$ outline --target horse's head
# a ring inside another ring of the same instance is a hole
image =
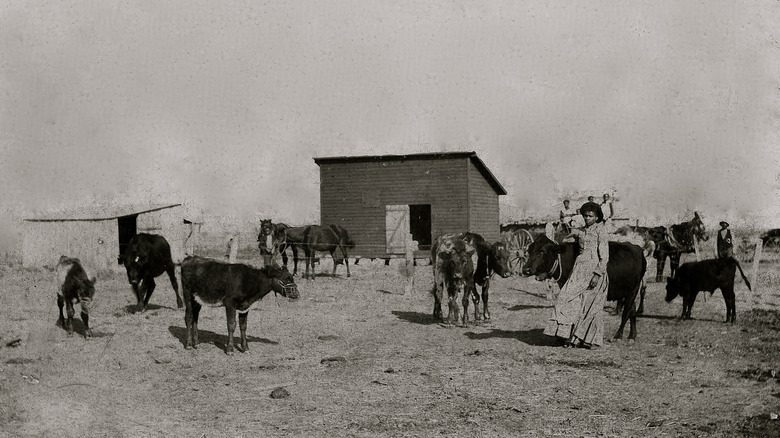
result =
[[[258,248],[263,252],[267,253],[271,253],[273,248],[273,233],[275,228],[270,219],[261,219],[260,230],[257,240],[258,242]]]
[[[693,234],[700,240],[704,241],[708,241],[708,236],[703,222],[698,212],[694,212],[694,217],[690,222]]]

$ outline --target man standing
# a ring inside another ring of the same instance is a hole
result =
[[[733,249],[732,236],[730,230],[728,229],[729,225],[726,221],[721,221],[720,224],[721,228],[718,233],[717,238],[717,252],[718,258],[727,258],[733,256]]]
[[[567,234],[571,228],[572,224],[572,219],[576,214],[570,207],[570,201],[566,198],[563,202],[563,208],[559,211],[560,220],[561,224],[566,227]]]
[[[603,196],[603,200],[600,207],[601,207],[602,214],[605,222],[609,221],[613,218],[614,214],[614,210],[613,203],[610,198],[609,194],[605,193]]]

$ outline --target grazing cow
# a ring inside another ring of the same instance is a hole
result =
[[[476,249],[463,239],[463,234],[444,234],[434,241],[431,251],[434,279],[434,287],[432,291],[434,298],[434,305],[433,316],[449,324],[466,323],[468,302],[469,296],[473,290],[475,295],[474,276],[475,267],[478,263]],[[441,306],[445,289],[447,293],[449,311],[447,319],[443,318]],[[461,318],[460,308],[457,301],[460,294],[464,311]]]
[[[306,264],[304,278],[308,278],[315,279],[314,264],[315,251],[328,251],[333,259],[333,268],[332,275],[335,275],[337,265],[343,262],[347,272],[346,276],[350,278],[350,273],[348,260],[348,249],[354,248],[355,245],[345,228],[339,225],[333,225],[324,226],[312,225],[305,228],[302,246],[305,252],[306,260]],[[342,257],[337,257],[336,250],[341,250]],[[312,272],[309,278],[309,269],[310,265]]]
[[[241,340],[241,352],[248,351],[246,332],[248,311],[253,304],[272,291],[295,300],[299,295],[292,276],[286,268],[275,265],[269,265],[259,269],[241,264],[230,264],[215,260],[190,255],[182,261],[182,286],[185,303],[185,321],[187,333],[185,349],[198,348],[198,318],[203,303],[214,306],[224,306],[226,310],[228,335],[228,342],[226,346],[226,354],[233,354],[234,346],[235,316],[238,311]]]
[[[636,339],[636,319],[635,300],[643,284],[642,280],[646,270],[646,260],[642,250],[639,246],[624,242],[609,241],[609,259],[607,265],[607,273],[609,283],[607,301],[623,301],[624,305],[619,329],[615,335],[616,339],[621,338],[626,322],[630,320],[629,339]],[[579,253],[579,245],[575,242],[555,243],[545,236],[541,236],[529,246],[529,258],[523,269],[523,276],[535,275],[537,280],[554,279],[558,284],[562,288],[571,274],[576,258]]]
[[[126,248],[123,259],[123,263],[126,269],[128,280],[137,298],[137,307],[140,312],[144,311],[156,286],[154,278],[165,272],[167,272],[176,296],[177,305],[180,309],[183,305],[182,300],[179,294],[178,286],[175,274],[175,267],[171,254],[170,246],[164,237],[157,235],[140,233],[133,237]]]
[[[483,319],[490,320],[490,314],[488,306],[489,295],[490,279],[495,272],[503,278],[507,278],[511,275],[511,271],[509,263],[510,255],[509,251],[504,243],[500,241],[492,244],[487,243],[481,235],[469,232],[459,235],[467,244],[476,249],[477,257],[477,262],[473,278],[474,282],[471,286],[472,300],[474,304],[475,320]],[[481,295],[483,307],[481,314],[479,308],[480,295],[477,292],[476,285],[480,286],[482,290]],[[464,304],[464,322],[467,322],[467,308]]]
[[[691,312],[698,293],[702,291],[713,293],[716,288],[721,290],[726,306],[726,322],[734,323],[736,318],[734,284],[735,273],[738,267],[743,280],[750,291],[751,286],[738,261],[732,257],[714,259],[685,263],[679,267],[674,277],[667,277],[666,292],[666,301],[670,302],[679,295],[683,297],[683,306],[681,319],[691,319]]]
[[[92,338],[92,332],[89,326],[89,313],[94,296],[95,290],[96,277],[89,278],[79,259],[61,256],[56,267],[58,288],[57,295],[57,303],[59,310],[59,322],[67,331],[69,336],[73,334],[74,301],[80,303],[81,309],[81,318],[85,327],[85,338]],[[67,320],[63,314],[63,305],[67,309]]]

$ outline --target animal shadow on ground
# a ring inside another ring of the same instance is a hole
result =
[[[441,322],[431,314],[423,313],[419,312],[401,311],[392,311],[392,314],[401,319],[410,322],[418,324],[426,325],[435,324]]]
[[[82,320],[77,316],[73,320],[73,326],[74,332],[84,337],[85,335],[85,327]],[[92,333],[92,337],[95,338],[103,337],[111,335],[111,333],[100,332],[95,330],[93,324]],[[58,318],[55,323],[55,327],[56,326],[63,329],[63,331],[66,331],[61,321]]]
[[[530,309],[545,308],[549,308],[553,306],[545,305],[525,305],[519,304],[514,306],[507,308],[507,310],[512,311],[516,311]]]
[[[542,329],[534,329],[522,331],[512,331],[497,329],[491,329],[491,332],[483,333],[467,332],[463,334],[469,338],[469,339],[478,340],[493,338],[501,338],[516,339],[528,345],[537,346],[559,346],[560,342],[554,337],[545,335]]]
[[[160,309],[164,309],[175,310],[174,308],[167,306],[163,306],[155,304],[148,304],[146,307],[146,312]],[[133,314],[137,312],[137,304],[131,304],[124,307],[125,312],[129,314]]]
[[[211,343],[224,351],[226,347],[228,339],[226,334],[222,335],[211,331],[199,329],[198,331],[199,343]],[[186,345],[186,339],[187,331],[185,327],[169,326],[168,331],[179,340],[183,347]],[[268,344],[276,345],[279,343],[266,338],[261,338],[253,336],[247,335],[247,342],[258,342]],[[240,338],[238,337],[233,337],[237,342]],[[237,346],[241,345],[239,340]]]

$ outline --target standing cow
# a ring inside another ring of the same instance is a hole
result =
[[[490,315],[488,304],[489,296],[490,280],[494,273],[504,278],[511,276],[511,270],[509,262],[510,258],[510,254],[505,244],[501,241],[490,244],[480,235],[475,233],[466,232],[460,236],[465,242],[476,250],[477,256],[477,261],[471,286],[472,300],[474,304],[475,320],[479,320],[483,318],[489,321]],[[481,288],[482,308],[482,313],[479,309],[480,296],[477,291],[476,287],[478,284]],[[464,321],[468,320],[465,314],[467,310],[464,304]]]
[[[81,304],[81,317],[85,327],[85,338],[92,338],[92,332],[89,326],[89,313],[94,296],[96,279],[94,276],[90,278],[77,258],[72,258],[61,256],[56,268],[58,289],[57,294],[57,302],[59,310],[59,322],[67,331],[69,336],[73,334],[74,301]],[[63,314],[63,305],[67,309],[67,320]]]
[[[434,298],[434,305],[433,316],[450,324],[464,324],[468,321],[467,312],[469,295],[474,288],[474,274],[477,263],[477,256],[476,249],[464,240],[461,234],[444,234],[436,239],[432,246],[431,252],[434,280],[434,287],[432,291]],[[447,293],[449,312],[445,320],[441,308],[445,289]],[[464,309],[461,319],[461,310],[458,304],[458,295],[461,295]]]
[[[245,353],[248,349],[246,333],[248,312],[253,303],[261,299],[271,291],[293,299],[299,296],[293,277],[286,268],[274,264],[258,269],[242,264],[230,264],[195,256],[184,258],[181,265],[182,287],[186,305],[185,318],[187,331],[185,349],[198,348],[198,317],[203,303],[214,306],[224,306],[226,311],[228,335],[228,341],[225,352],[232,356],[234,349],[235,316],[238,311],[241,340],[241,351]]]
[[[137,308],[140,312],[144,311],[156,286],[154,278],[166,272],[168,275],[175,293],[178,308],[184,307],[179,292],[175,272],[175,267],[171,254],[170,246],[164,237],[157,235],[140,233],[134,236],[130,241],[127,246],[122,260],[127,272],[127,276],[137,300]]]
[[[683,305],[681,319],[691,319],[691,311],[699,291],[708,291],[712,294],[716,288],[721,290],[726,306],[726,322],[734,323],[736,318],[734,284],[735,273],[738,268],[743,279],[749,290],[751,286],[737,260],[732,257],[713,259],[686,263],[679,267],[674,277],[667,277],[666,294],[666,302],[670,302],[679,295],[683,297]]]
[[[614,337],[618,339],[622,337],[625,325],[630,320],[629,339],[636,339],[636,318],[635,299],[643,285],[643,280],[647,264],[641,247],[629,243],[609,241],[609,257],[606,269],[608,278],[608,284],[607,301],[622,301],[624,305],[619,328]],[[534,275],[537,280],[553,279],[561,288],[567,282],[572,272],[575,261],[579,254],[579,244],[575,242],[565,242],[560,245],[541,235],[529,248],[529,258],[523,269],[523,276],[529,276]]]

